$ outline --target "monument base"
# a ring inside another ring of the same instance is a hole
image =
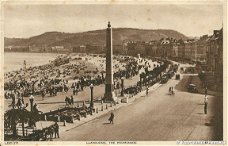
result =
[[[117,98],[114,92],[107,92],[109,93],[105,93],[104,96],[103,101],[106,102],[113,102],[117,101]]]

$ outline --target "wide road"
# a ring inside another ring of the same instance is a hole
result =
[[[186,92],[182,92],[176,91],[176,95],[167,95],[169,86],[174,86],[179,82],[175,80],[170,80],[167,84],[161,86],[154,91],[150,91],[148,96],[143,96],[133,103],[127,106],[122,107],[114,111],[115,118],[114,119],[114,124],[109,124],[108,120],[110,113],[98,118],[91,121],[81,126],[72,129],[63,133],[58,140],[83,141],[98,141],[103,140],[116,141],[124,140],[131,141],[164,141],[187,140],[215,140],[214,132],[215,133],[213,126],[208,126],[212,120],[214,116],[212,110],[210,109],[212,104],[217,97],[209,96],[209,110],[207,116],[203,112],[203,99],[204,95],[196,94],[191,94]]]

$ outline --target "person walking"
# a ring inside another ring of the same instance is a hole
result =
[[[73,87],[73,95],[76,95],[76,87]]]
[[[206,101],[204,104],[204,113],[207,114],[207,110],[208,104]]]
[[[17,101],[16,105],[18,108],[19,109],[20,109],[22,104],[21,99],[22,98],[18,97],[18,101]]]
[[[204,98],[204,103],[208,103],[208,96],[206,94]]]
[[[43,101],[45,96],[45,91],[43,90],[41,91],[42,99]]]
[[[56,139],[56,135],[59,139],[59,126],[57,122],[55,122],[54,127],[55,137]]]
[[[69,104],[69,97],[67,95],[65,99],[66,106],[70,105]]]
[[[174,94],[174,89],[175,88],[171,87],[171,93]]]
[[[169,87],[169,93],[171,94],[172,89],[173,88]]]
[[[146,95],[148,95],[149,91],[149,87],[147,85],[146,91]]]
[[[39,106],[35,103],[33,107],[33,112],[38,113],[39,113],[38,107]]]
[[[71,105],[74,105],[74,99],[72,95],[71,96],[70,102],[71,100],[70,104],[71,102]]]
[[[113,122],[114,118],[114,113],[112,111],[111,114],[109,118],[110,124],[111,124],[115,123]]]
[[[69,100],[70,100],[68,96],[66,96],[65,100],[66,106],[68,106],[70,102]]]

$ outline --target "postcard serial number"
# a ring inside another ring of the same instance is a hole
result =
[[[14,141],[9,141],[4,143],[6,144],[4,145],[17,145],[19,143]]]

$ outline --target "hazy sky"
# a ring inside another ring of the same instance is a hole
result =
[[[222,26],[223,12],[222,5],[215,4],[211,5],[144,5],[73,5],[15,5],[5,5],[4,11],[5,37],[29,37],[41,34],[48,31],[73,32],[80,32],[99,29],[105,29],[109,20],[111,23],[112,27],[124,27],[150,29],[174,29],[188,36],[199,36],[205,34],[212,34],[214,29],[220,29]]]

